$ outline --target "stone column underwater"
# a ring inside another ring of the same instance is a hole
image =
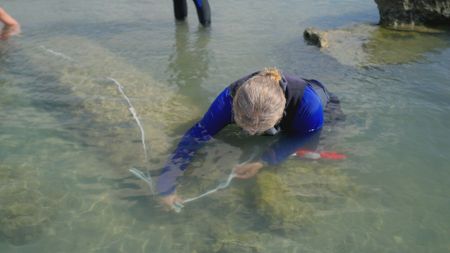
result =
[[[51,219],[40,243],[33,246],[46,252],[57,252],[72,249],[76,252],[113,251],[119,249],[136,252],[273,252],[277,250],[292,251],[292,247],[301,247],[301,231],[323,217],[334,218],[341,213],[364,213],[353,200],[357,192],[356,187],[340,168],[338,163],[308,163],[293,159],[276,168],[272,168],[258,175],[255,180],[233,181],[231,187],[191,203],[178,215],[164,213],[148,195],[147,189],[141,181],[132,176],[128,170],[134,166],[155,171],[161,167],[180,133],[176,133],[178,126],[201,116],[201,112],[174,89],[155,80],[99,44],[82,37],[74,36],[61,36],[46,39],[45,45],[30,45],[24,49],[24,54],[39,76],[41,82],[51,79],[73,99],[70,108],[63,108],[79,124],[76,129],[70,129],[77,140],[87,147],[94,147],[95,168],[82,168],[73,172],[76,176],[71,182],[66,179],[60,181],[64,194],[59,201],[58,218]],[[184,196],[197,196],[217,186],[219,180],[226,179],[232,165],[229,161],[238,161],[243,151],[216,139],[212,146],[203,151],[194,163],[197,169],[189,171],[180,189]],[[84,188],[67,184],[82,184],[76,180],[85,177],[90,178],[92,172],[99,181]],[[117,83],[123,86],[124,94],[129,98],[136,115],[131,112],[131,107],[119,90]],[[120,186],[131,182],[143,186],[139,189]],[[230,178],[218,187],[229,186]],[[143,149],[148,149],[148,162]],[[278,237],[280,231],[286,234]]]

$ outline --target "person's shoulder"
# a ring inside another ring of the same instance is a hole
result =
[[[290,84],[305,84],[307,83],[307,79],[304,78],[297,75],[289,74],[283,74],[283,76],[289,85]]]

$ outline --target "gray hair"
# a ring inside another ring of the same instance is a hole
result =
[[[262,133],[277,124],[282,118],[286,102],[284,92],[279,83],[282,77],[280,71],[274,68],[270,68],[263,71],[254,76],[242,84],[238,89],[233,100],[233,107],[234,119],[236,123],[251,135]]]

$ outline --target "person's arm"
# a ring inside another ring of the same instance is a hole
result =
[[[245,179],[251,178],[257,174],[263,167],[273,165],[279,164],[285,160],[293,154],[300,148],[305,148],[315,150],[317,146],[320,135],[320,130],[315,132],[304,135],[302,134],[297,134],[285,135],[280,138],[264,152],[258,160],[248,163],[239,165],[234,168],[234,173],[236,174],[236,178]]]
[[[0,35],[0,39],[6,39],[10,36],[15,35],[20,33],[20,24],[2,8],[0,6],[0,20],[4,25]]]
[[[12,17],[2,8],[0,6],[0,21],[6,26],[14,26],[18,25],[18,22]]]
[[[219,94],[201,120],[185,133],[174,152],[170,156],[169,160],[164,167],[158,180],[157,188],[159,195],[163,197],[172,195],[175,191],[177,177],[181,176],[191,161],[194,156],[196,151],[207,141],[209,140],[224,127],[232,122],[232,100],[229,89],[227,88]]]
[[[281,163],[295,153],[298,149],[302,148],[310,150],[316,150],[320,139],[321,129],[307,134],[294,134],[281,137],[277,142],[272,145],[265,151],[261,157],[261,161],[268,165],[275,165]]]

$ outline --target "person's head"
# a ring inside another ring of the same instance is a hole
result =
[[[280,71],[274,68],[270,68],[262,71],[245,82],[238,88],[233,100],[233,111],[235,123],[251,135],[264,133],[267,130],[275,126],[282,119],[286,101],[283,89],[280,85],[280,82],[282,78]]]

